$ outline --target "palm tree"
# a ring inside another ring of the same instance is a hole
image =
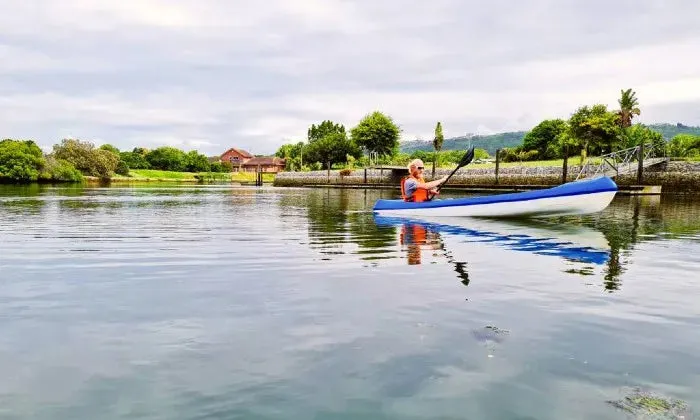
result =
[[[625,90],[621,90],[621,97],[618,101],[620,108],[618,115],[620,119],[620,124],[622,128],[630,127],[632,124],[632,120],[635,115],[640,115],[639,103],[636,97],[636,93],[630,89]]]
[[[444,139],[441,123],[438,121],[435,130],[435,136],[433,140],[433,144],[435,151],[435,155],[433,160],[432,169],[432,178],[436,177],[435,176],[435,167],[437,158],[440,151],[442,147]]]

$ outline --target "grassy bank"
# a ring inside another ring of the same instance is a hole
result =
[[[130,171],[128,176],[124,176],[118,175],[112,178],[112,181],[120,182],[137,181],[160,181],[183,182],[197,182],[201,181],[218,182],[228,182],[255,183],[256,173],[244,172],[221,173],[203,172],[198,173],[192,172],[179,172],[156,170],[135,169]],[[263,182],[270,183],[274,181],[274,174],[263,174]]]

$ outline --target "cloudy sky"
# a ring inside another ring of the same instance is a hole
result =
[[[545,117],[566,117],[579,105],[599,102],[615,106],[621,88],[635,88],[642,106],[641,122],[679,122],[700,126],[700,0],[529,0],[428,0],[266,0],[262,2],[225,0],[0,0],[0,137],[33,138],[47,149],[66,136],[113,144],[122,149],[171,145],[212,155],[234,146],[256,153],[273,153],[281,143],[304,138],[309,125],[328,118],[352,127],[367,113],[377,109],[391,115],[401,127],[403,140],[430,138],[436,121],[442,121],[446,136],[528,129]]]

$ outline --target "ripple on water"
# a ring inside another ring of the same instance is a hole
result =
[[[700,258],[698,204],[665,198],[659,203],[618,199],[602,214],[540,222],[384,223],[366,210],[386,191],[209,187],[154,187],[144,188],[44,189],[27,196],[0,189],[0,372],[0,417],[19,418],[419,418],[620,418],[609,403],[621,387],[642,385],[700,408],[697,349],[700,312],[696,303]]]

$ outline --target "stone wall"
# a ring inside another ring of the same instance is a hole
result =
[[[381,185],[398,187],[401,175],[388,170],[381,171],[377,169],[367,170],[365,183],[365,169],[357,169],[344,176],[338,170],[330,171],[330,177],[327,171],[297,172],[281,172],[275,177],[274,186],[344,185],[363,186],[377,186]],[[644,170],[644,184],[653,185],[661,185],[663,192],[700,192],[700,162],[671,162]],[[551,186],[560,184],[562,179],[562,167],[513,167],[499,168],[498,186]],[[495,168],[467,168],[459,170],[450,180],[448,186],[459,187],[491,186],[496,185]],[[617,177],[616,182],[621,186],[636,185],[636,174]],[[567,181],[573,181],[580,170],[580,166],[569,166]],[[435,179],[450,174],[451,169],[437,169]],[[428,169],[425,180],[433,180]]]

